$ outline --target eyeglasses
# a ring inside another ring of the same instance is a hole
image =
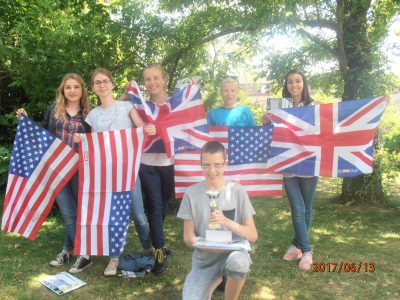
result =
[[[111,81],[109,79],[105,79],[102,81],[98,80],[94,82],[94,85],[96,85],[100,86],[102,84],[106,85],[110,83]]]
[[[213,166],[215,169],[219,169],[225,166],[225,165],[224,161],[223,163],[206,164],[202,164],[201,167],[202,169],[207,170],[211,169]]]

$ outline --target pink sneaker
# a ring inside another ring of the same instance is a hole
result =
[[[310,252],[304,252],[302,257],[299,263],[299,268],[303,270],[309,270],[313,262],[312,257],[312,253]]]
[[[288,261],[292,261],[297,260],[301,258],[302,258],[302,251],[294,245],[291,245],[286,252],[283,257],[284,260]]]

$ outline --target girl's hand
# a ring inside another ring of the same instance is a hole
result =
[[[26,116],[28,116],[28,115],[25,109],[23,108],[19,108],[16,113],[16,115],[18,119],[20,118],[22,114]]]
[[[80,143],[81,142],[81,138],[79,133],[75,133],[73,137],[74,144],[75,143]]]
[[[273,123],[269,113],[266,113],[262,118],[262,124],[265,125],[271,125]]]
[[[152,136],[156,134],[156,128],[154,124],[152,124],[144,126],[144,132],[148,134],[148,136]]]

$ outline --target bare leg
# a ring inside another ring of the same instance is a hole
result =
[[[228,276],[225,291],[225,300],[234,300],[238,299],[239,296],[242,288],[245,282],[245,279],[237,280],[232,278]]]
[[[215,290],[222,281],[222,277],[217,277],[214,282],[212,286],[211,285],[210,294],[208,300],[211,300],[211,298]]]

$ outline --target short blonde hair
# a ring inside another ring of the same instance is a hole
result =
[[[220,85],[220,88],[222,88],[224,84],[229,83],[236,83],[239,88],[239,83],[237,79],[233,77],[229,76],[227,76],[223,78]]]

